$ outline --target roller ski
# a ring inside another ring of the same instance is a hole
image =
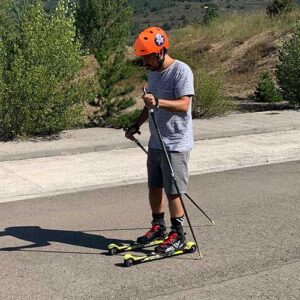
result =
[[[111,255],[115,255],[115,254],[134,250],[146,248],[159,245],[163,243],[166,236],[166,229],[164,225],[154,224],[151,229],[142,236],[136,239],[138,240],[129,245],[123,245],[111,244],[108,246],[108,250]]]
[[[124,260],[124,266],[129,267],[130,267],[135,264],[147,262],[161,259],[174,256],[190,253],[194,253],[197,249],[196,244],[193,242],[187,242],[183,248],[178,250],[158,253],[154,252],[148,255],[138,255],[126,254],[123,256]]]
[[[123,245],[111,244],[108,246],[108,250],[110,255],[115,255],[118,253],[120,253],[130,251],[147,248],[149,247],[156,246],[162,243],[164,241],[162,240],[156,240],[149,243],[143,244],[136,242],[131,243],[133,244],[127,245]]]
[[[197,246],[194,242],[190,242],[186,243],[185,234],[182,227],[181,227],[176,230],[172,229],[167,238],[159,245],[155,247],[154,252],[148,255],[137,256],[130,254],[124,255],[124,266],[129,267],[135,263],[139,263],[151,261],[183,254],[188,253],[193,253],[197,250]]]

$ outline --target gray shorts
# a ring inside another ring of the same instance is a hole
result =
[[[148,152],[147,166],[148,172],[148,187],[155,187],[164,188],[166,193],[174,195],[178,194],[176,188],[172,179],[171,172],[167,161],[162,150],[153,149],[149,149]],[[187,189],[188,179],[188,163],[190,151],[186,152],[168,152],[171,164],[174,171],[175,177],[181,194],[186,193]]]

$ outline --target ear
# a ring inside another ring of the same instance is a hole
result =
[[[159,54],[159,58],[162,59],[164,58],[165,53],[165,49],[163,48],[161,48]]]

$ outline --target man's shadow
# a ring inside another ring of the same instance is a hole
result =
[[[51,245],[51,242],[56,242],[88,248],[100,250],[107,250],[108,245],[112,243],[121,244],[128,244],[133,241],[128,240],[124,240],[107,238],[103,236],[77,231],[58,230],[50,229],[44,229],[38,226],[22,226],[18,227],[7,227],[4,231],[0,232],[0,236],[11,236],[31,243],[21,246],[1,248],[0,247],[0,251],[15,251],[25,249],[29,249],[48,246]]]

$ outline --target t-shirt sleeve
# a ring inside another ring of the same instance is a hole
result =
[[[185,96],[193,96],[194,94],[194,77],[192,71],[189,66],[185,65],[179,70],[178,74],[175,79],[175,94],[176,98],[179,98]]]

